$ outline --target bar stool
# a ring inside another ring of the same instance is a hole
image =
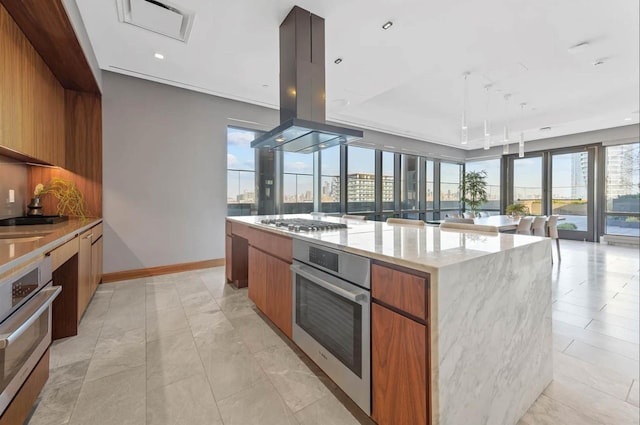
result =
[[[534,236],[538,236],[545,237],[546,235],[546,225],[547,217],[545,216],[538,216],[533,219],[532,229],[532,233]]]
[[[474,224],[474,219],[470,218],[446,218],[445,221],[447,223],[459,223],[470,224]]]
[[[532,235],[531,234],[531,232],[532,218],[526,217],[522,217],[524,218],[521,218],[516,229],[516,234]]]
[[[551,215],[547,222],[548,236],[556,241],[558,261],[559,262],[561,261],[561,257],[560,250],[558,230],[557,226],[558,216],[556,215]],[[553,254],[552,256],[552,263],[553,261]]]
[[[471,212],[464,212],[463,214],[463,218],[468,219],[473,219],[475,217],[473,213]]]
[[[421,220],[410,219],[396,218],[388,218],[385,223],[392,224],[406,224],[411,225],[424,226],[425,222]]]
[[[346,214],[342,215],[342,218],[349,219],[366,221],[366,216],[358,215],[353,215]]]

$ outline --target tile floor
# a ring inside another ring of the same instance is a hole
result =
[[[196,425],[265,425],[302,424],[343,425],[372,423],[311,363],[277,331],[264,320],[247,298],[246,290],[236,290],[224,283],[224,268],[217,268],[100,286],[82,320],[78,336],[54,342],[51,351],[51,375],[28,425],[161,425],[165,424]],[[563,261],[554,265],[554,381],[521,420],[519,424],[576,424],[637,425],[639,421],[639,254],[637,249],[569,241],[561,241]]]

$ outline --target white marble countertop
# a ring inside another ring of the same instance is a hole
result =
[[[83,220],[77,219],[71,219],[60,223],[48,225],[4,226],[0,226],[0,274],[19,266],[21,264],[48,252],[71,239],[80,233],[102,222],[102,218],[88,218]],[[16,241],[10,237],[14,235],[22,237],[32,235],[35,237],[42,236],[44,237],[31,241]]]
[[[230,221],[234,221],[279,234],[312,241],[349,252],[432,273],[443,267],[459,264],[470,260],[519,247],[543,242],[546,238],[516,234],[471,232],[449,229],[442,230],[438,227],[429,225],[421,226],[394,224],[319,216],[308,214],[296,215],[227,217]],[[259,223],[266,218],[300,218],[346,223],[348,228],[344,229],[318,232],[295,232]]]

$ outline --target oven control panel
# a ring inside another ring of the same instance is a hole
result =
[[[337,253],[329,252],[325,250],[320,249],[316,247],[310,246],[309,249],[309,263],[315,264],[324,268],[335,272],[339,272],[339,257]]]
[[[35,269],[30,272],[18,280],[12,283],[12,307],[19,303],[30,294],[38,289],[39,285],[39,280],[38,269]]]

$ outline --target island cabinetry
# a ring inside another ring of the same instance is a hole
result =
[[[429,395],[429,332],[428,315],[429,275],[391,265],[375,262],[372,267],[372,418],[380,425],[424,425],[430,423]]]
[[[226,271],[226,278],[228,282],[239,288],[247,286],[248,276],[248,241],[247,239],[249,230],[248,226],[238,223],[233,223],[227,219],[226,224],[225,259]]]
[[[249,297],[266,316],[291,339],[292,337],[292,290],[290,266],[292,255],[292,242],[290,238],[282,237],[250,228],[248,237],[249,247],[248,277]]]

